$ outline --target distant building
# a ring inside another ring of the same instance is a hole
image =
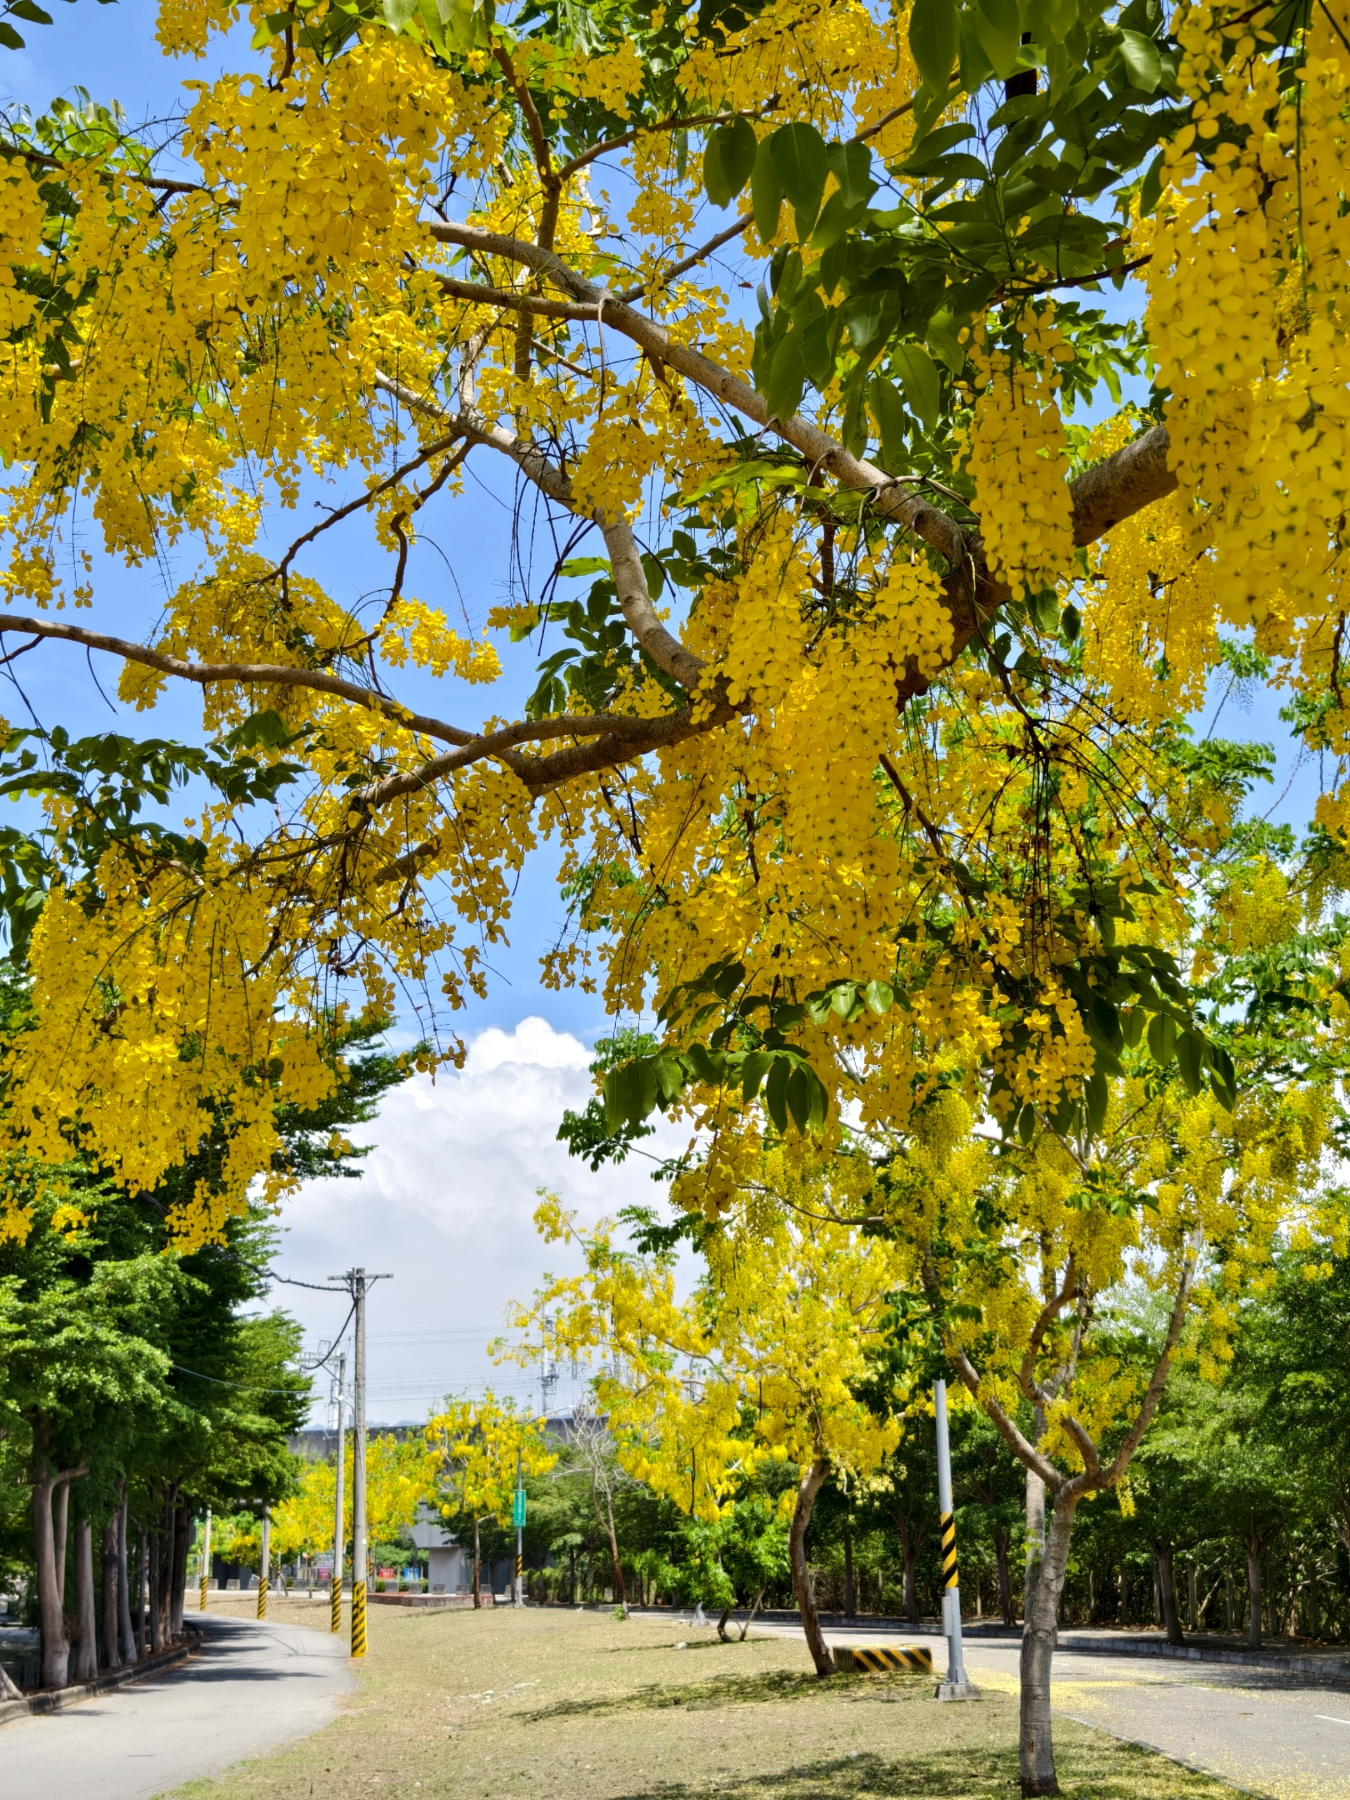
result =
[[[414,1546],[426,1554],[428,1567],[427,1589],[429,1593],[471,1592],[472,1578],[471,1559],[452,1533],[448,1532],[437,1512],[425,1504],[419,1504],[415,1521],[408,1533]]]

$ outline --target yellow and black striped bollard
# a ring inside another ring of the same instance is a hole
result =
[[[208,1577],[204,1572],[200,1579],[200,1604],[199,1609],[204,1612],[208,1609]]]
[[[268,1581],[266,1574],[261,1574],[259,1581],[256,1615],[258,1619],[265,1619],[267,1613]]]
[[[332,1634],[340,1634],[342,1627],[341,1623],[342,1607],[342,1584],[341,1577],[336,1574],[332,1584],[330,1621]]]
[[[352,1597],[351,1648],[351,1657],[362,1658],[366,1655],[367,1643],[366,1608],[366,1582],[353,1580]]]

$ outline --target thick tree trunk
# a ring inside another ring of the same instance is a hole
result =
[[[100,1633],[102,1657],[101,1664],[104,1668],[117,1668],[122,1660],[120,1653],[117,1513],[110,1515],[103,1527],[101,1535],[100,1574],[101,1610]]]
[[[1021,1792],[1025,1796],[1053,1796],[1060,1792],[1055,1769],[1050,1716],[1051,1668],[1057,1636],[1057,1615],[1067,1569],[1070,1538],[1078,1496],[1058,1500],[1052,1510],[1042,1556],[1037,1563],[1034,1581],[1029,1581],[1021,1652],[1019,1762]]]
[[[1173,1545],[1167,1537],[1154,1538],[1153,1551],[1160,1608],[1168,1642],[1175,1645],[1184,1644],[1184,1638],[1177,1605]]]
[[[993,1535],[996,1559],[999,1597],[1002,1620],[1005,1626],[1012,1627],[1015,1621],[1014,1616],[1009,1562],[1010,1534],[1006,1528],[996,1530]]]
[[[828,1473],[828,1465],[824,1459],[818,1459],[803,1471],[790,1525],[789,1544],[791,1570],[806,1640],[818,1675],[824,1677],[833,1672],[832,1659],[823,1639],[806,1559],[805,1542],[815,1498]]]
[[[41,1635],[41,1686],[57,1690],[66,1686],[69,1654],[57,1566],[53,1508],[53,1490],[66,1484],[55,1481],[44,1468],[31,1487],[36,1571]]]
[[[172,1536],[173,1554],[171,1573],[168,1633],[170,1641],[177,1642],[182,1636],[188,1559],[192,1532],[192,1519],[187,1501],[177,1500],[172,1510],[173,1530]]]
[[[1248,1643],[1251,1648],[1260,1649],[1262,1641],[1262,1582],[1261,1559],[1264,1548],[1263,1540],[1252,1533],[1245,1542],[1248,1575],[1249,1607]]]
[[[1023,1613],[1024,1619],[1029,1619],[1032,1613],[1036,1586],[1045,1552],[1045,1487],[1040,1477],[1028,1468],[1025,1492],[1026,1553]]]
[[[74,1564],[74,1590],[77,1649],[73,1679],[80,1683],[95,1681],[98,1673],[92,1522],[87,1516],[77,1519],[75,1529]]]
[[[131,1613],[128,1561],[128,1507],[124,1497],[116,1515],[118,1623],[122,1663],[133,1663],[137,1658],[137,1648]]]

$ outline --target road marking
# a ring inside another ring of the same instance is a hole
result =
[[[1344,1719],[1328,1715],[1313,1715],[1317,1718],[1326,1722],[1331,1722],[1340,1723],[1344,1725],[1350,1725],[1350,1719]]]

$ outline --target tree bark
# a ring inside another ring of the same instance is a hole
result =
[[[171,1577],[169,1595],[168,1637],[172,1643],[182,1638],[188,1560],[192,1528],[191,1511],[186,1501],[176,1497],[171,1510],[172,1530],[171,1538],[172,1550]]]
[[[68,1534],[69,1482],[59,1479],[54,1494],[54,1547],[58,1595],[63,1609],[65,1602],[67,1561],[68,1557]]]
[[[473,1597],[473,1605],[476,1609],[481,1608],[480,1585],[480,1521],[476,1516],[473,1523],[473,1568],[472,1575]]]
[[[1248,1575],[1249,1609],[1248,1643],[1251,1648],[1260,1649],[1262,1641],[1262,1582],[1261,1559],[1265,1546],[1261,1534],[1249,1533],[1245,1541]]]
[[[999,1597],[1002,1620],[1005,1626],[1011,1627],[1015,1624],[1009,1563],[1010,1533],[1005,1527],[994,1530],[993,1539],[996,1559]]]
[[[137,1660],[143,1658],[146,1652],[147,1640],[147,1615],[148,1589],[150,1573],[149,1564],[148,1535],[145,1526],[138,1523],[138,1542],[135,1628]]]
[[[1019,1771],[1023,1796],[1052,1796],[1060,1794],[1054,1762],[1050,1712],[1052,1658],[1057,1639],[1057,1614],[1067,1569],[1070,1538],[1079,1495],[1060,1496],[1053,1507],[1043,1552],[1037,1564],[1034,1582],[1029,1582],[1020,1663]]]
[[[739,1641],[744,1642],[753,1619],[760,1606],[767,1588],[762,1587],[756,1596],[746,1619],[740,1628],[740,1637]]]
[[[1184,1639],[1176,1598],[1174,1551],[1170,1538],[1158,1536],[1152,1541],[1160,1608],[1168,1642],[1175,1645],[1183,1645]]]
[[[164,1561],[161,1530],[153,1525],[148,1532],[149,1551],[148,1588],[149,1634],[151,1654],[157,1654],[165,1648],[162,1611],[160,1602],[163,1583],[162,1565]]]
[[[847,1621],[853,1621],[856,1613],[856,1598],[854,1572],[851,1512],[846,1514],[844,1546],[844,1614]]]
[[[128,1561],[128,1506],[124,1495],[116,1516],[118,1623],[120,1641],[121,1661],[125,1664],[137,1660],[137,1646],[131,1618]]]
[[[97,1678],[98,1668],[93,1560],[93,1539],[92,1522],[86,1515],[76,1520],[74,1554],[74,1596],[77,1651],[73,1679],[78,1683],[91,1682]]]
[[[100,1633],[101,1667],[111,1669],[121,1665],[118,1596],[117,1514],[113,1512],[102,1527],[100,1546],[100,1585],[101,1607]]]
[[[802,1474],[790,1526],[789,1547],[792,1576],[806,1640],[818,1675],[823,1678],[833,1672],[832,1660],[821,1630],[805,1554],[805,1542],[815,1498],[828,1473],[828,1463],[821,1457],[805,1468]]]
[[[58,1485],[44,1469],[32,1485],[34,1548],[41,1634],[41,1686],[58,1690],[66,1685],[69,1648],[66,1637],[64,1615],[57,1568],[53,1506],[54,1488]]]
[[[1046,1537],[1045,1520],[1045,1486],[1039,1475],[1027,1469],[1025,1490],[1026,1554],[1023,1613],[1024,1620],[1031,1617],[1036,1586],[1045,1552]],[[1038,1416],[1037,1442],[1044,1432]]]

